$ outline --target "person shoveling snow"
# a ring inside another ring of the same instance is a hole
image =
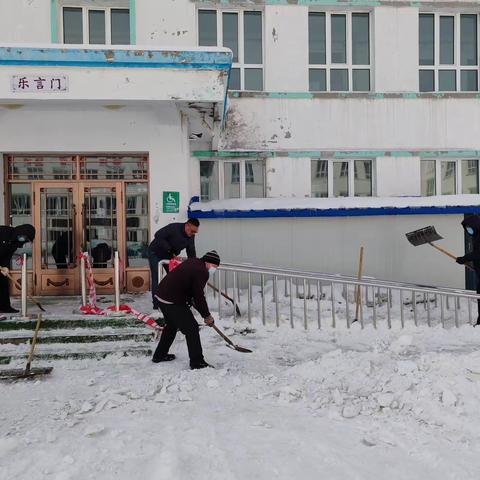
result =
[[[203,356],[198,324],[190,309],[189,304],[192,300],[195,308],[201,315],[206,325],[211,326],[215,323],[210,313],[204,293],[204,289],[209,279],[209,275],[213,275],[220,263],[220,258],[216,251],[212,250],[206,254],[201,259],[195,258],[189,258],[165,276],[156,289],[155,294],[166,323],[159,342],[151,361],[155,363],[174,360],[175,355],[168,353],[178,330],[185,334],[190,360],[190,369],[201,369],[209,366]]]

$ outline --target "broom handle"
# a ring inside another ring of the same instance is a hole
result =
[[[30,351],[25,369],[25,374],[28,374],[30,371],[31,364],[33,357],[37,339],[38,334],[40,327],[40,325],[42,320],[42,316],[43,315],[39,314],[37,320],[35,331],[32,339],[32,343]]]
[[[453,259],[456,260],[457,257],[451,253],[441,247],[438,246],[431,242],[429,242],[430,245],[439,251],[443,253]],[[476,272],[476,269],[470,265],[466,264],[463,265],[467,268],[468,268],[473,271]]]
[[[361,294],[360,285],[357,285],[356,289],[356,293],[355,297],[356,303],[355,320],[358,320],[359,310],[361,298]],[[362,246],[360,249],[360,256],[358,274],[358,281],[362,280],[363,270],[363,269],[364,247]]]

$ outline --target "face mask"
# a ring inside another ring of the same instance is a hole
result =
[[[472,227],[466,227],[466,230],[468,234],[472,236],[474,233],[474,231]]]
[[[212,267],[211,266],[208,270],[210,278],[211,276],[212,278],[215,273],[217,269],[218,268]]]
[[[24,243],[28,242],[28,238],[27,237],[23,235],[19,235],[18,237],[17,235],[17,241],[23,243]]]

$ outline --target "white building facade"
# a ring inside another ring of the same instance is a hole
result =
[[[433,223],[444,237],[443,246],[460,256],[466,245],[460,223],[464,215],[479,212],[480,111],[479,106],[479,2],[302,1],[80,0],[0,0],[0,153],[3,160],[4,224],[35,223],[38,234],[29,268],[35,293],[59,295],[79,292],[77,253],[83,248],[93,255],[99,291],[112,289],[111,261],[107,249],[118,250],[123,260],[124,284],[128,291],[146,290],[149,280],[145,248],[157,229],[172,221],[198,216],[202,223],[197,241],[199,253],[215,247],[225,260],[355,275],[361,245],[366,249],[366,275],[395,280],[465,287],[465,270],[429,247],[411,247],[404,233]]]

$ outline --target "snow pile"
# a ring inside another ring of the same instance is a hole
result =
[[[164,364],[153,364],[149,358],[110,357],[102,361],[55,361],[52,376],[39,381],[1,384],[0,479],[157,479],[162,478],[183,479],[343,479],[476,479],[480,470],[480,354],[478,350],[480,330],[468,326],[450,330],[423,327],[392,331],[385,328],[315,330],[263,327],[257,320],[251,325],[226,321],[219,324],[235,343],[253,349],[252,355],[230,351],[213,331],[205,326],[201,331],[206,359],[217,368],[190,372],[184,338],[179,334],[172,349],[178,359]]]

